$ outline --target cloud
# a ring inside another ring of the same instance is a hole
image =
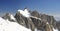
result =
[[[54,16],[56,20],[60,20],[60,14],[58,15],[52,15]]]

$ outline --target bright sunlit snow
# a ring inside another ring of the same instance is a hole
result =
[[[21,13],[19,14],[21,14],[25,17],[30,17],[30,14],[26,8],[23,12],[23,10],[19,10],[17,11]]]
[[[4,20],[4,19],[0,17],[0,31],[31,31],[31,30],[24,27],[15,22],[11,22],[7,20]]]
[[[41,18],[33,17],[35,16],[30,16],[30,17],[41,20]]]
[[[10,18],[10,19],[15,20],[16,20],[12,14],[9,14]]]
[[[60,31],[58,29],[54,29],[53,27],[53,31]]]
[[[50,24],[48,22],[45,24]]]

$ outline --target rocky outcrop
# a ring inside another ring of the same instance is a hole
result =
[[[36,11],[32,11],[31,14],[33,16],[39,18],[41,17],[41,14],[35,10]]]
[[[18,23],[32,30],[33,31],[34,31],[35,27],[34,24],[30,18],[27,18],[22,15],[18,12],[17,12],[15,16],[15,18],[16,18]]]
[[[56,25],[57,25],[57,27],[59,30],[60,31],[60,21],[58,21]]]
[[[45,15],[47,14],[42,14],[41,17],[42,21],[43,21],[47,22],[45,21],[49,22],[49,24],[54,26],[56,29],[56,21],[53,16]]]
[[[15,18],[12,14],[8,13],[6,13],[2,18],[6,20],[8,20],[12,22],[17,22]]]
[[[17,12],[15,16],[16,19],[19,24],[24,25],[25,23],[24,19],[25,19],[21,14]]]
[[[56,27],[56,21],[53,16],[48,15],[44,14],[40,14],[36,11],[33,11],[31,14],[36,17],[39,18],[41,18],[41,20],[37,20],[32,18],[32,20],[37,27],[39,29],[43,29],[47,27],[48,25],[46,25],[46,22],[48,22],[52,30],[52,25],[55,29]],[[38,27],[38,25],[39,25],[39,26]],[[42,28],[39,28],[40,27]],[[47,29],[48,29],[49,28],[47,28]]]

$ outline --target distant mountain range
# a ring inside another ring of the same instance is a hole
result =
[[[54,31],[54,30],[58,31],[59,28],[58,28],[56,24],[57,24],[57,23],[54,17],[49,15],[43,14],[40,13],[35,10],[36,11],[31,11],[26,8],[23,10],[18,10],[16,14],[13,16],[12,14],[8,13],[5,14],[2,18],[6,20],[8,20],[12,22],[16,22],[21,25],[27,28],[32,30],[33,31]]]

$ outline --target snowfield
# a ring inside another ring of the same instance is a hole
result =
[[[31,31],[31,30],[24,27],[15,22],[11,22],[7,20],[4,20],[4,19],[0,17],[0,31]]]

